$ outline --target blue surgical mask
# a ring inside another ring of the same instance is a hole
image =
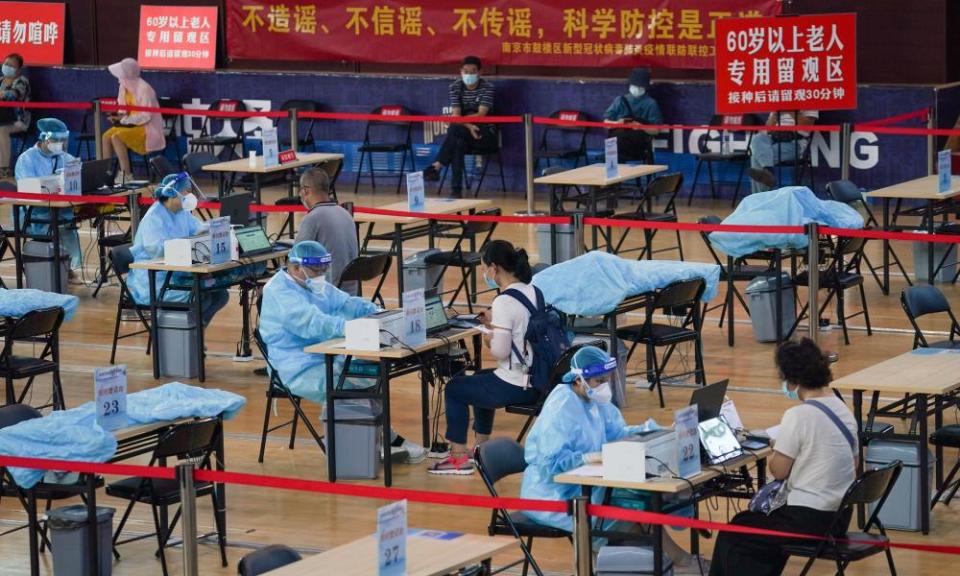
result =
[[[2,75],[5,77],[14,77],[17,73],[17,69],[12,66],[4,64],[2,67]]]
[[[321,275],[316,277],[311,278],[307,278],[305,283],[307,288],[312,292],[317,295],[321,295],[325,292],[326,280],[325,276]]]
[[[479,74],[472,74],[462,73],[462,79],[464,83],[468,86],[472,86],[477,84],[479,80]]]
[[[782,380],[782,391],[785,396],[789,399],[794,401],[799,400],[798,392],[796,389],[792,390],[790,389],[786,380]]]
[[[483,278],[488,288],[495,290],[499,290],[499,286],[495,280],[488,277],[485,271],[483,274]]]

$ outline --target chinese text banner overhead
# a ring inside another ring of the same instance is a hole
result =
[[[712,69],[716,22],[721,18],[774,16],[780,12],[780,0],[584,0],[579,2],[538,0],[493,0],[483,3],[448,0],[375,0],[371,2],[336,0],[321,3],[308,0],[227,0],[227,51],[230,59],[313,60],[400,63],[454,63],[471,53],[492,64],[513,65],[598,67],[603,66],[645,66]]]
[[[141,5],[138,60],[143,68],[165,69],[214,69],[216,60],[217,22],[218,7],[204,6],[163,6]]]
[[[717,24],[716,47],[716,111],[721,114],[740,114],[752,112],[852,109],[856,108],[857,91],[856,64],[856,14],[825,14],[761,19],[726,19]]]
[[[63,65],[64,40],[65,4],[59,3],[0,2],[0,52],[4,54],[17,53],[24,57],[24,65]]]

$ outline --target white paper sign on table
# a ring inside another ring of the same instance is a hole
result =
[[[407,501],[403,500],[377,509],[378,562],[378,576],[405,576],[407,572],[406,567],[407,511]]]
[[[210,220],[209,230],[210,238],[210,263],[214,265],[222,264],[229,261],[231,257],[230,217],[220,217]]]
[[[684,478],[689,478],[701,472],[700,445],[698,427],[698,406],[694,404],[674,412],[675,419],[674,428],[677,435],[677,441],[679,456],[677,473]]]
[[[950,150],[943,150],[938,152],[937,159],[938,181],[938,193],[943,194],[949,192],[952,186],[952,162]]]
[[[279,147],[277,130],[274,128],[262,130],[262,144],[264,160],[264,167],[267,168],[279,165]]]
[[[605,179],[615,179],[618,175],[618,152],[617,137],[606,138],[604,142],[605,146]]]
[[[127,365],[117,365],[109,368],[95,368],[94,374],[96,417],[97,424],[109,431],[127,426]]]
[[[81,188],[82,184],[81,175],[81,161],[78,159],[74,159],[65,163],[62,173],[63,182],[62,185],[62,194],[69,195],[81,195],[82,191]]]
[[[423,172],[414,172],[406,174],[406,180],[408,199],[408,210],[411,212],[425,212],[425,189],[424,185]]]
[[[409,291],[403,293],[404,334],[401,340],[408,346],[417,346],[423,344],[426,340],[425,298],[423,289],[418,289]]]
[[[744,429],[743,424],[733,400],[725,399],[721,407],[720,414],[725,420],[731,429],[735,431]]]

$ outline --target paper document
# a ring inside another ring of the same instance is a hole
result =
[[[590,477],[603,477],[603,469],[602,464],[592,464],[590,465],[585,465],[570,471],[568,474],[575,476]]]

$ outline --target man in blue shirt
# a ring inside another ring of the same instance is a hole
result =
[[[604,123],[628,126],[632,124],[658,125],[664,122],[658,103],[648,93],[651,81],[649,69],[639,68],[632,70],[628,82],[628,93],[617,97],[604,112]],[[647,162],[653,162],[653,151],[651,137],[659,132],[655,129],[645,130],[622,128],[611,129],[611,136],[618,137],[618,160],[623,161],[633,160]]]

